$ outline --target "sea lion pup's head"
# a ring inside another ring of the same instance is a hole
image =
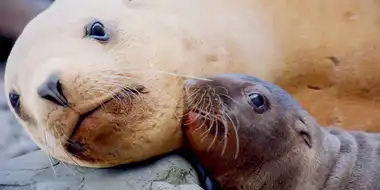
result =
[[[315,120],[297,104],[288,93],[277,86],[254,77],[237,74],[223,74],[210,77],[208,81],[189,80],[186,86],[187,100],[189,111],[184,128],[186,136],[191,146],[203,165],[217,181],[221,182],[223,186],[240,184],[240,189],[249,184],[244,188],[252,188],[254,184],[259,187],[276,183],[286,183],[290,180],[297,180],[297,176],[311,174],[309,169],[305,174],[305,168],[310,169],[316,154],[321,146],[319,137],[322,133]],[[268,179],[272,180],[266,185]]]

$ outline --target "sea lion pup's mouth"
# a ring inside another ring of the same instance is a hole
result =
[[[80,157],[85,157],[86,153],[93,150],[86,146],[86,139],[80,138],[82,137],[77,137],[79,132],[86,121],[92,119],[100,119],[93,114],[101,109],[105,108],[106,105],[111,103],[111,101],[121,102],[125,103],[125,98],[131,99],[136,96],[147,93],[144,86],[138,86],[133,88],[129,87],[125,87],[121,89],[116,90],[102,97],[96,98],[89,103],[84,106],[76,108],[72,108],[79,116],[78,120],[77,120],[74,128],[66,141],[64,146],[67,151],[75,156]]]

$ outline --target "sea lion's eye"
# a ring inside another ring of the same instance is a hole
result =
[[[249,97],[253,105],[257,107],[261,107],[263,106],[265,102],[263,101],[265,101],[263,96],[257,93],[251,93],[253,94],[249,94]]]
[[[94,20],[87,24],[86,31],[86,36],[87,36],[93,39],[100,41],[108,41],[109,39],[109,35],[106,30],[104,26],[100,21],[96,20]]]
[[[262,113],[266,111],[267,106],[267,102],[266,98],[262,95],[258,93],[251,93],[247,96],[249,97],[249,101],[250,105],[254,107],[254,111],[257,113]]]
[[[9,95],[9,99],[10,103],[13,108],[17,113],[19,110],[20,104],[20,100],[19,100],[20,98],[19,93],[18,95],[15,91],[11,90],[13,91],[10,91]]]

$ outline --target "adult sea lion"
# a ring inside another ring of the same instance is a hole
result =
[[[275,83],[288,90],[323,124],[341,124],[347,128],[357,128],[369,130],[376,130],[380,108],[376,103],[380,93],[380,79],[378,79],[380,55],[377,50],[380,45],[380,7],[376,0],[311,0],[307,1],[225,0],[58,0],[29,22],[17,40],[8,59],[5,75],[5,91],[13,113],[38,145],[50,155],[68,163],[91,167],[108,167],[142,160],[178,149],[183,143],[181,128],[181,120],[183,113],[184,82],[189,78],[201,78],[207,75],[222,73],[240,73],[251,74]],[[369,118],[364,123],[362,118]]]
[[[250,76],[238,74],[224,74],[209,77],[210,81],[189,80],[187,87],[187,100],[189,104],[189,112],[184,129],[187,138],[195,154],[211,177],[220,185],[221,189],[290,189],[294,190],[333,189],[380,189],[380,134],[357,131],[349,131],[337,128],[324,128],[285,91],[272,83]]]

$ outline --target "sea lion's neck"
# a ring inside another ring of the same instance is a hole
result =
[[[309,176],[304,176],[309,178],[309,183],[307,189],[324,189],[326,185],[327,181],[331,180],[331,172],[334,168],[338,159],[339,152],[340,148],[340,142],[338,138],[330,133],[326,128],[322,127],[317,124],[314,125],[318,126],[313,129],[313,137],[315,138],[314,147],[313,147],[315,151],[311,160],[310,168],[309,172]]]
[[[360,131],[347,131],[343,129],[335,128],[323,128],[322,130],[325,136],[324,148],[323,150],[325,157],[319,160],[325,160],[323,165],[321,165],[321,171],[325,170],[321,176],[325,176],[326,180],[321,188],[326,189],[375,189],[379,188],[380,184],[379,180],[380,176],[380,156],[379,152],[380,144],[380,133],[368,133]]]
[[[291,189],[302,190],[306,189],[311,190],[315,190],[320,189],[328,178],[329,170],[332,167],[329,161],[325,160],[325,158],[332,159],[337,156],[331,153],[334,151],[327,151],[331,149],[328,142],[330,140],[330,136],[323,131],[317,128],[313,133],[317,139],[320,139],[315,147],[308,149],[298,143],[289,142],[289,145],[293,144],[291,147],[274,159],[261,159],[253,156],[253,153],[249,157],[250,160],[245,160],[241,157],[238,161],[244,165],[235,164],[236,167],[231,168],[222,175],[220,175],[218,181],[223,181],[222,188],[228,189],[230,184],[245,184],[245,187],[232,187],[239,189]],[[274,151],[272,145],[262,145],[269,150]],[[253,151],[250,149],[251,152],[257,152],[258,151]],[[239,172],[239,176],[235,174]]]

